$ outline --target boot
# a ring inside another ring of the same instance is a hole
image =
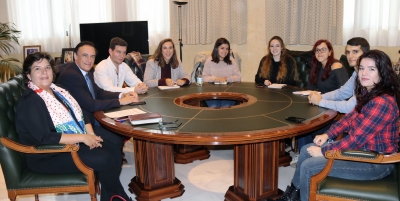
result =
[[[279,198],[276,199],[276,201],[300,201],[300,190],[296,188],[292,183],[291,186],[287,186],[287,188],[283,196]]]

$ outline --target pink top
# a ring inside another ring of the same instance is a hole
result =
[[[202,74],[204,83],[205,82],[214,82],[214,79],[218,77],[226,77],[228,83],[229,82],[240,82],[241,80],[241,73],[238,67],[238,65],[236,61],[233,57],[229,57],[233,64],[229,65],[223,61],[221,61],[218,63],[216,63],[212,61],[211,62],[212,58],[210,55],[205,62],[203,70],[203,74]]]

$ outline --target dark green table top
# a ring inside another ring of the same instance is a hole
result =
[[[112,123],[112,121],[107,121],[114,130],[121,128],[127,135],[140,138],[161,138],[166,139],[164,135],[172,135],[178,137],[172,141],[186,141],[184,136],[196,136],[200,138],[207,138],[206,141],[215,141],[206,144],[211,144],[220,142],[223,144],[229,144],[235,142],[250,140],[251,141],[264,141],[294,136],[314,130],[322,126],[327,123],[335,117],[337,113],[334,111],[315,106],[309,104],[307,96],[296,95],[292,93],[297,88],[285,87],[281,89],[257,88],[254,83],[248,83],[242,82],[223,85],[205,84],[202,86],[191,85],[177,89],[165,90],[161,90],[157,88],[149,88],[148,94],[138,95],[141,100],[146,101],[146,105],[134,106],[124,106],[120,108],[106,111],[106,112],[136,107],[147,112],[157,112],[161,114],[164,121],[173,121],[177,119],[182,124],[178,129],[165,131],[160,130],[157,124],[150,124],[134,127],[127,123]],[[184,107],[175,103],[175,98],[191,94],[208,93],[231,92],[245,94],[255,98],[254,103],[241,107],[236,107],[228,109],[215,109],[188,107]],[[289,116],[294,116],[308,119],[301,123],[294,123],[284,119]],[[151,134],[160,136],[149,136],[145,134]],[[103,115],[101,119],[106,119]]]

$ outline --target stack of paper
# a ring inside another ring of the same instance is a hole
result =
[[[214,84],[227,84],[227,82],[214,82]]]
[[[300,95],[307,96],[312,92],[313,92],[312,90],[307,90],[305,91],[294,91],[293,94],[295,94]],[[315,91],[314,92],[319,93],[320,95],[320,92]]]
[[[285,86],[287,85],[285,84],[277,84],[273,83],[275,84],[268,85],[268,88],[271,88],[280,89]]]
[[[111,118],[113,118],[128,117],[130,115],[141,114],[146,113],[146,112],[137,108],[131,108],[133,109],[122,110],[114,112],[103,113],[108,117]]]
[[[159,86],[157,87],[161,90],[163,90],[176,89],[181,87],[177,85],[172,85],[174,86]]]

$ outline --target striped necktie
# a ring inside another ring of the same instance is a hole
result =
[[[85,78],[86,81],[90,91],[93,99],[97,98],[95,96],[95,95],[92,83],[89,77],[88,73],[86,73]]]

